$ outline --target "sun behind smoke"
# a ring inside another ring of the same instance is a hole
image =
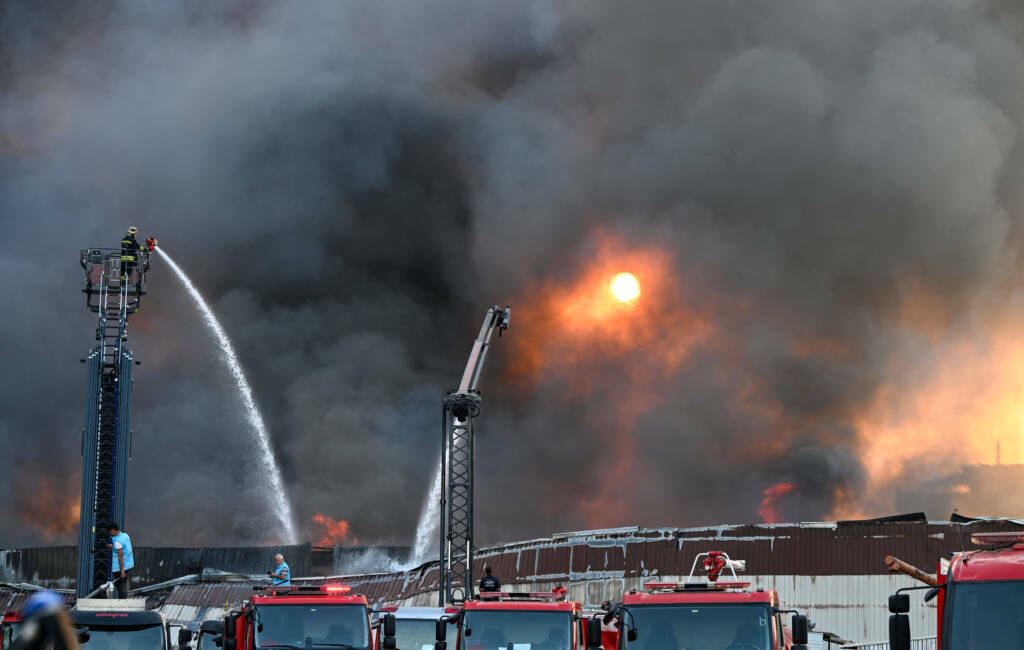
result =
[[[610,289],[613,294],[620,302],[627,303],[634,301],[640,296],[640,290],[639,283],[636,278],[632,273],[625,272],[615,275],[610,284]]]

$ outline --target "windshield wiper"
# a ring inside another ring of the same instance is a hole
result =
[[[313,646],[333,647],[342,648],[345,650],[367,650],[362,647],[357,647],[349,644],[331,643],[313,643]]]

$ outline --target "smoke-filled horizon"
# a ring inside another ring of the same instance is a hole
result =
[[[477,445],[477,532],[481,544],[584,528],[874,516],[924,508],[929,516],[1014,514],[1024,488],[990,465],[1024,464],[1024,293],[1022,289],[1024,14],[1016,3],[978,0],[903,0],[752,3],[727,0],[611,4],[564,1],[323,3],[99,1],[87,6],[24,0],[0,0],[0,216],[6,301],[0,422],[2,546],[74,539],[86,377],[79,360],[93,344],[94,317],[83,309],[78,248],[116,244],[128,224],[158,238],[208,299],[234,343],[266,421],[300,531],[310,540],[409,543],[438,454],[441,395],[455,387],[486,307],[498,303],[513,306],[511,328],[488,356]],[[134,439],[126,528],[141,545],[259,543],[277,540],[242,407],[196,310],[168,269],[155,260],[142,312],[130,320],[129,341],[139,359],[132,406]],[[620,271],[636,274],[642,296],[630,304],[614,302],[607,284]]]

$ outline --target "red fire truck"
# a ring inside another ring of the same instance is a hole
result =
[[[646,583],[644,591],[633,590],[625,594],[620,604],[606,604],[606,621],[616,620],[620,628],[619,650],[677,650],[684,648],[743,650],[780,650],[800,647],[807,643],[808,625],[806,617],[781,607],[777,593],[773,590],[750,589],[750,582],[740,582],[736,577],[735,568],[742,563],[732,561],[725,552],[713,551],[699,554],[695,559],[687,583],[658,582]],[[720,581],[721,572],[728,567],[732,572],[733,581]],[[793,613],[791,628],[784,625],[783,614]],[[700,564],[706,574],[706,579],[693,575]]]
[[[954,553],[950,561],[940,560],[936,578],[889,556],[886,561],[892,569],[902,571],[924,582],[926,586],[902,588],[889,598],[890,622],[890,646],[892,650],[906,650],[910,648],[911,637],[908,613],[910,609],[909,590],[926,589],[925,602],[937,598],[937,624],[938,636],[936,647],[940,650],[990,650],[1010,648],[1024,648],[1024,533],[977,533],[970,538],[979,549]]]
[[[367,601],[363,595],[351,593],[351,588],[344,585],[327,585],[322,586],[291,586],[257,587],[254,596],[241,607],[225,616],[222,646],[223,650],[374,650]],[[390,628],[385,633],[393,643],[394,623],[390,617]]]
[[[447,616],[437,623],[435,650],[446,650],[446,624],[457,625],[456,650],[579,650],[601,646],[601,619],[583,616],[581,603],[565,600],[566,589],[558,586],[552,592],[542,593],[482,592],[477,599],[466,601],[458,613]]]

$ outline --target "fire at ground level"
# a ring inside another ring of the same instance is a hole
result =
[[[920,584],[906,575],[889,572],[883,559],[890,554],[934,574],[938,560],[960,550],[971,550],[971,536],[992,531],[1024,532],[1024,520],[994,519],[929,522],[920,514],[870,520],[783,524],[727,525],[692,528],[624,528],[566,533],[479,549],[474,558],[474,575],[482,576],[484,565],[491,566],[507,590],[537,592],[564,585],[570,599],[593,609],[622,599],[623,594],[650,581],[685,581],[696,554],[717,549],[747,563],[741,577],[755,588],[776,589],[783,604],[808,615],[818,633],[829,632],[844,640],[861,643],[884,641],[888,634],[887,597],[898,589]],[[299,582],[318,584],[341,581],[366,596],[371,605],[437,606],[438,562],[402,569],[410,550],[403,547],[325,547],[306,545],[228,549],[136,548],[138,570],[132,585],[134,595],[147,598],[148,607],[160,610],[169,620],[196,629],[202,621],[223,617],[225,603],[239,604],[252,596],[253,585],[261,582],[276,551],[285,554]],[[0,606],[15,608],[26,594],[24,582],[74,591],[75,546],[0,551],[4,585],[0,594]],[[935,636],[935,603],[911,599],[910,623],[914,638]]]

